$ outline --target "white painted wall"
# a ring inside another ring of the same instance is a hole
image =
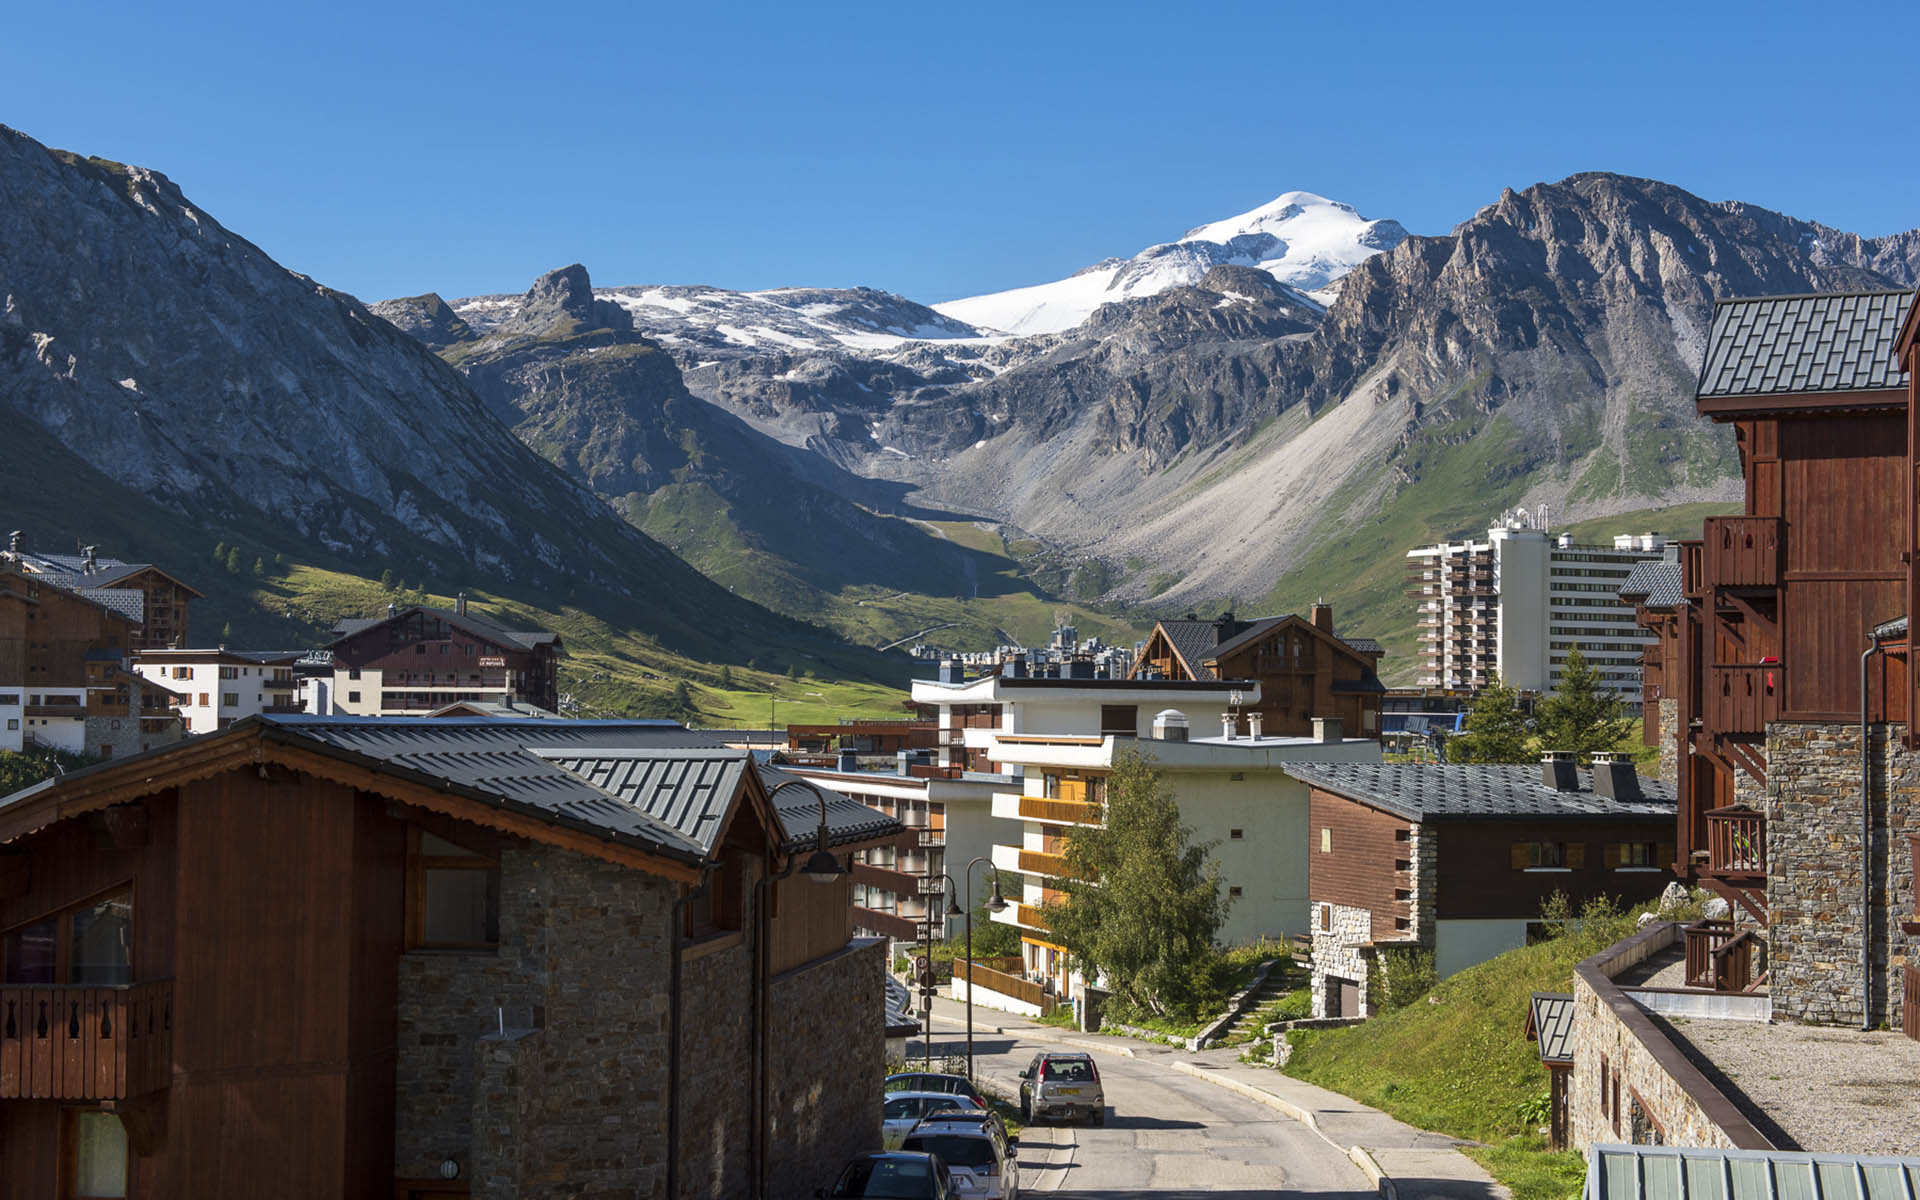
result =
[[[18,752],[23,749],[25,690],[0,687],[0,750]]]
[[[1503,683],[1522,690],[1548,690],[1546,646],[1548,535],[1540,530],[1491,529],[1498,597],[1497,658]]]
[[[1443,978],[1505,952],[1526,945],[1527,919],[1444,919],[1436,922],[1435,966],[1438,977]]]

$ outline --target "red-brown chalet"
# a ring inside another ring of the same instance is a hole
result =
[[[1315,604],[1308,618],[1292,615],[1238,620],[1229,612],[1214,620],[1185,619],[1156,622],[1131,677],[1197,681],[1228,679],[1258,680],[1261,700],[1248,711],[1260,713],[1266,736],[1313,736],[1313,718],[1339,718],[1350,736],[1378,737],[1380,706],[1385,690],[1376,673],[1383,650],[1373,638],[1343,637],[1333,631],[1331,607]]]
[[[341,621],[331,644],[334,670],[332,711],[357,715],[428,714],[458,702],[520,703],[548,710],[558,709],[557,662],[565,650],[557,633],[510,630],[469,610],[463,596],[454,610],[414,606],[390,610],[384,618]]]

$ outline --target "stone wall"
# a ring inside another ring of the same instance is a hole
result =
[[[1663,698],[1657,701],[1658,724],[1657,737],[1658,754],[1657,777],[1670,785],[1677,784],[1679,767],[1679,701],[1671,698]]]
[[[1903,748],[1903,726],[1875,726],[1871,735],[1870,841],[1862,846],[1860,728],[1855,724],[1774,723],[1768,733],[1767,831],[1770,989],[1776,1018],[1827,1024],[1901,1024],[1900,968],[1913,960],[1913,939],[1898,927],[1913,909],[1914,883],[1907,834],[1920,831],[1920,756]],[[1865,941],[1871,965],[1872,994],[1864,997],[1860,954]],[[1862,914],[1862,886],[1870,888],[1874,900]]]
[[[875,1098],[886,1067],[886,1052],[883,1023],[886,946],[883,940],[856,940],[845,950],[775,976],[770,984],[771,1110],[769,1114],[769,1195],[776,1200],[798,1200],[829,1184],[848,1157],[881,1145],[879,1106]]]
[[[444,1157],[484,1167],[490,1183],[482,1191],[479,1171],[469,1171],[478,1197],[552,1193],[561,1183],[577,1193],[617,1197],[655,1195],[664,1187],[668,921],[676,888],[665,880],[570,851],[535,846],[505,851],[501,858],[500,947],[495,954],[409,953],[400,962],[395,1171],[400,1178],[432,1178]],[[476,1141],[511,1127],[522,1131],[518,1154],[504,1157],[494,1145],[476,1157]],[[539,1028],[539,1036],[501,1043],[498,1028]]]
[[[1360,1014],[1371,1015],[1375,1007],[1370,992],[1370,956],[1365,950],[1373,941],[1372,914],[1369,909],[1332,904],[1327,928],[1322,928],[1318,913],[1314,914],[1313,932],[1312,1015],[1317,1018],[1327,1018],[1338,999],[1336,978],[1358,981]],[[1342,1011],[1341,1016],[1357,1015]]]
[[[1649,1018],[1611,984],[1611,977],[1673,944],[1679,937],[1677,925],[1660,925],[1617,944],[1581,965],[1574,982],[1573,1059],[1568,1092],[1569,1134],[1573,1148],[1583,1153],[1591,1144],[1658,1141],[1675,1146],[1739,1148],[1752,1134],[1729,1101],[1715,1091],[1677,1048],[1660,1036]],[[1722,1122],[1731,1113],[1745,1137],[1735,1137]]]
[[[755,1003],[752,952],[744,938],[724,935],[708,945],[689,948],[683,959],[683,998],[681,1070],[681,1196],[716,1199],[752,1195],[751,1165],[755,1075],[752,1025]],[[871,1008],[878,1037],[880,1007]]]

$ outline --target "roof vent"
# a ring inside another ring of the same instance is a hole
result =
[[[1175,709],[1167,709],[1157,713],[1152,722],[1152,734],[1155,739],[1172,742],[1187,742],[1189,737],[1189,723],[1185,713]]]
[[[9,533],[9,552],[15,555],[21,554],[23,548],[23,530],[14,530]]]
[[[1577,769],[1572,751],[1550,750],[1544,752],[1542,758],[1542,781],[1545,786],[1558,792],[1575,792],[1579,790]]]
[[[1252,710],[1247,713],[1249,736],[1252,740],[1259,741],[1262,737],[1262,730],[1263,714],[1257,710]]]
[[[1342,719],[1335,717],[1312,717],[1313,739],[1316,743],[1329,744],[1341,743],[1344,739],[1344,728]]]
[[[965,673],[963,664],[957,659],[944,659],[939,664],[938,668],[937,681],[943,684],[961,684],[965,682]]]
[[[1596,752],[1593,761],[1593,792],[1622,803],[1635,802],[1644,799],[1635,766],[1629,756],[1613,752]]]
[[[463,591],[457,594],[455,604],[455,611],[457,615],[466,615],[468,606],[468,598],[466,593]]]
[[[1025,655],[1011,655],[1002,663],[1002,676],[1008,678],[1023,679],[1028,677],[1027,661]]]

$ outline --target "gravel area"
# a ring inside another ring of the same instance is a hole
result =
[[[1621,972],[1613,981],[1622,987],[1685,988],[1685,953],[1683,944],[1676,944]]]
[[[1920,1156],[1920,1043],[1895,1032],[1868,1032],[1827,1027],[1679,1018],[1669,1021],[1654,1017],[1675,1042],[1774,1141],[1786,1148],[1820,1152]]]

